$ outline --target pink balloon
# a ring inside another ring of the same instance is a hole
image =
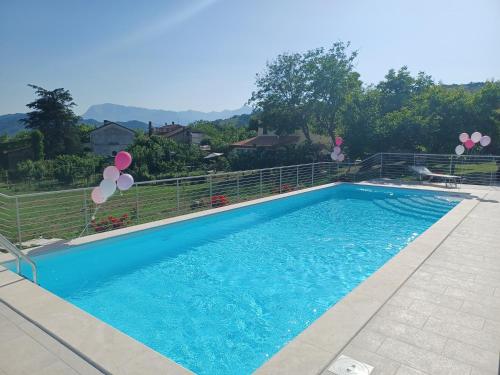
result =
[[[118,178],[117,182],[117,186],[119,190],[124,191],[128,190],[134,183],[134,181],[133,177],[129,174],[123,174]]]
[[[468,134],[464,132],[459,135],[459,139],[461,143],[464,143],[469,139],[469,135]]]
[[[132,161],[132,157],[129,152],[123,151],[119,151],[115,157],[115,165],[117,169],[122,170],[123,170],[129,167]]]
[[[346,156],[342,153],[338,155],[338,161],[340,161],[340,162],[344,161],[345,157]]]
[[[106,199],[103,194],[100,187],[95,187],[92,191],[91,193],[91,197],[94,203],[99,204],[105,203]]]
[[[114,166],[109,166],[105,168],[103,172],[103,178],[106,179],[114,181],[118,180],[118,179],[120,176],[120,171]]]
[[[468,150],[472,149],[474,147],[475,143],[471,139],[467,139],[464,143],[465,148]]]
[[[336,146],[341,146],[343,142],[343,138],[339,136],[335,137],[335,142]]]

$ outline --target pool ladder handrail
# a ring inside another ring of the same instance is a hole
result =
[[[16,259],[16,265],[17,273],[22,276],[21,273],[21,259],[25,261],[31,266],[33,275],[33,282],[37,285],[37,269],[36,265],[29,256],[25,254],[20,250],[11,242],[4,236],[0,233],[0,245],[12,254]]]

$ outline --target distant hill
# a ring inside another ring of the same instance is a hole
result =
[[[0,135],[6,134],[10,136],[14,135],[20,131],[25,129],[25,125],[19,120],[21,120],[26,117],[26,114],[20,113],[16,113],[14,114],[0,115]]]
[[[463,84],[441,84],[443,87],[451,89],[464,88],[465,90],[473,92],[478,91],[485,85],[485,82],[469,82],[471,83]]]
[[[20,113],[12,114],[0,115],[0,135],[8,134],[8,136],[12,136],[25,129],[25,126],[20,120],[26,117],[26,114]],[[148,124],[140,121],[133,120],[131,121],[116,121],[120,124],[128,128],[135,130],[141,130],[146,132],[148,129]],[[84,118],[79,122],[81,123],[96,127],[101,126],[104,122],[93,119]]]
[[[236,115],[249,114],[252,108],[245,106],[235,110],[230,110],[205,112],[189,110],[185,111],[173,111],[154,109],[149,109],[137,107],[132,107],[107,103],[106,104],[92,105],[81,117],[95,119],[101,121],[107,120],[112,121],[125,121],[136,120],[146,123],[151,120],[155,125],[161,125],[173,122],[184,125],[187,125],[198,120],[203,120],[212,121],[220,119],[226,119]]]

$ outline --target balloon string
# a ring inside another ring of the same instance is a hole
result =
[[[95,216],[97,213],[100,207],[100,205],[98,205],[94,211],[93,215],[91,217],[91,221],[90,221],[86,223],[85,227],[84,228],[80,234],[77,238],[81,237],[83,234],[87,229],[90,223],[93,219],[94,221]]]

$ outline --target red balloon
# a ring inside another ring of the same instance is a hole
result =
[[[129,167],[132,161],[132,157],[129,152],[123,151],[119,151],[115,157],[115,165],[118,170],[123,170]]]
[[[465,149],[466,148],[468,150],[472,149],[474,147],[475,143],[470,139],[469,139],[464,142]]]

